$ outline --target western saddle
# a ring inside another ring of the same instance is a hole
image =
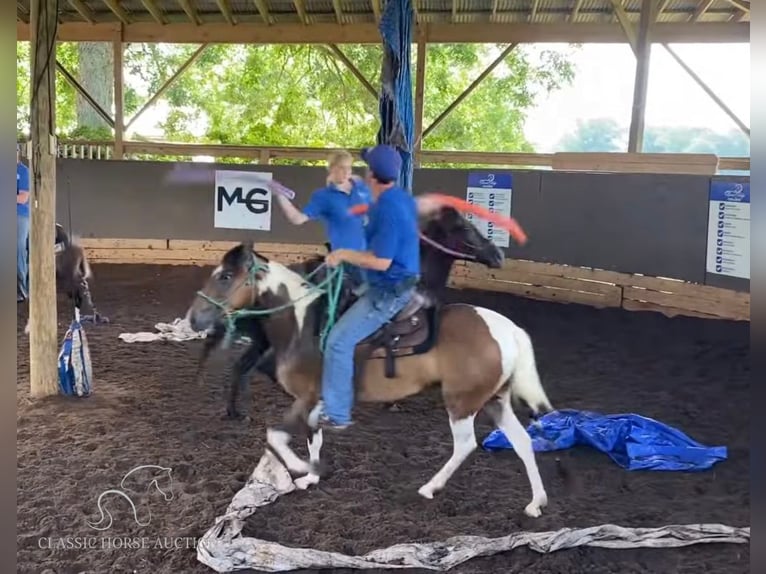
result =
[[[383,359],[386,378],[396,378],[395,361],[397,357],[411,356],[424,353],[432,349],[436,336],[436,322],[437,308],[429,298],[420,292],[416,291],[411,300],[394,318],[360,343],[359,347],[365,347],[366,360]]]

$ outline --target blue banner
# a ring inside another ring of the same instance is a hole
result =
[[[710,186],[710,201],[722,201],[742,203],[750,203],[750,182],[738,182],[719,180],[712,180]]]
[[[512,175],[508,173],[480,172],[469,172],[468,179],[468,187],[479,188],[493,189],[497,188],[502,189],[512,189]]]

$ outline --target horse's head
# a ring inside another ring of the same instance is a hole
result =
[[[198,293],[187,314],[191,327],[197,331],[212,329],[220,320],[223,315],[253,306],[257,298],[259,275],[264,275],[269,260],[254,253],[252,242],[238,244],[225,253],[219,265],[212,273]]]
[[[504,258],[504,254],[493,242],[484,237],[476,227],[454,208],[447,206],[443,206],[428,214],[422,227],[424,236],[432,242],[431,246],[440,251],[445,255],[457,260],[475,261],[491,268],[501,268]]]
[[[238,311],[259,307],[276,308],[286,305],[295,315],[299,328],[301,328],[306,307],[320,295],[320,291],[312,291],[311,285],[297,272],[279,263],[272,261],[254,251],[252,241],[235,246],[224,255],[220,264],[212,273],[194,301],[187,314],[190,325],[196,331],[213,329],[226,314],[234,314]],[[315,269],[321,265],[322,258],[313,259],[311,267]]]

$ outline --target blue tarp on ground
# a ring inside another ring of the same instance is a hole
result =
[[[727,448],[723,446],[709,447],[696,442],[679,430],[652,419],[635,414],[604,415],[593,412],[570,410],[550,412],[539,419],[539,425],[532,424],[528,428],[536,452],[544,452],[561,450],[580,445],[590,446],[606,454],[619,465],[628,470],[683,471],[696,471],[707,470],[715,464],[727,458]],[[484,439],[482,447],[490,451],[513,449],[512,445],[500,430],[495,430]]]
[[[382,86],[379,105],[381,125],[377,138],[378,144],[386,144],[397,148],[402,158],[402,170],[398,184],[408,191],[412,191],[414,120],[411,74],[411,58],[412,26],[414,13],[411,0],[388,0],[381,16],[379,27],[383,43]]]

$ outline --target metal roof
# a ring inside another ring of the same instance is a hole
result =
[[[326,23],[349,24],[375,22],[386,0],[60,0],[60,22],[127,23],[153,22],[164,24],[190,22],[198,24],[213,23],[317,24]],[[417,23],[518,23],[545,24],[578,23],[608,23],[616,21],[615,4],[621,6],[630,21],[638,22],[641,0],[500,0],[413,0]],[[750,22],[750,3],[746,0],[659,0],[662,9],[656,21],[663,23],[681,23]],[[17,21],[28,22],[30,0],[17,0]]]

